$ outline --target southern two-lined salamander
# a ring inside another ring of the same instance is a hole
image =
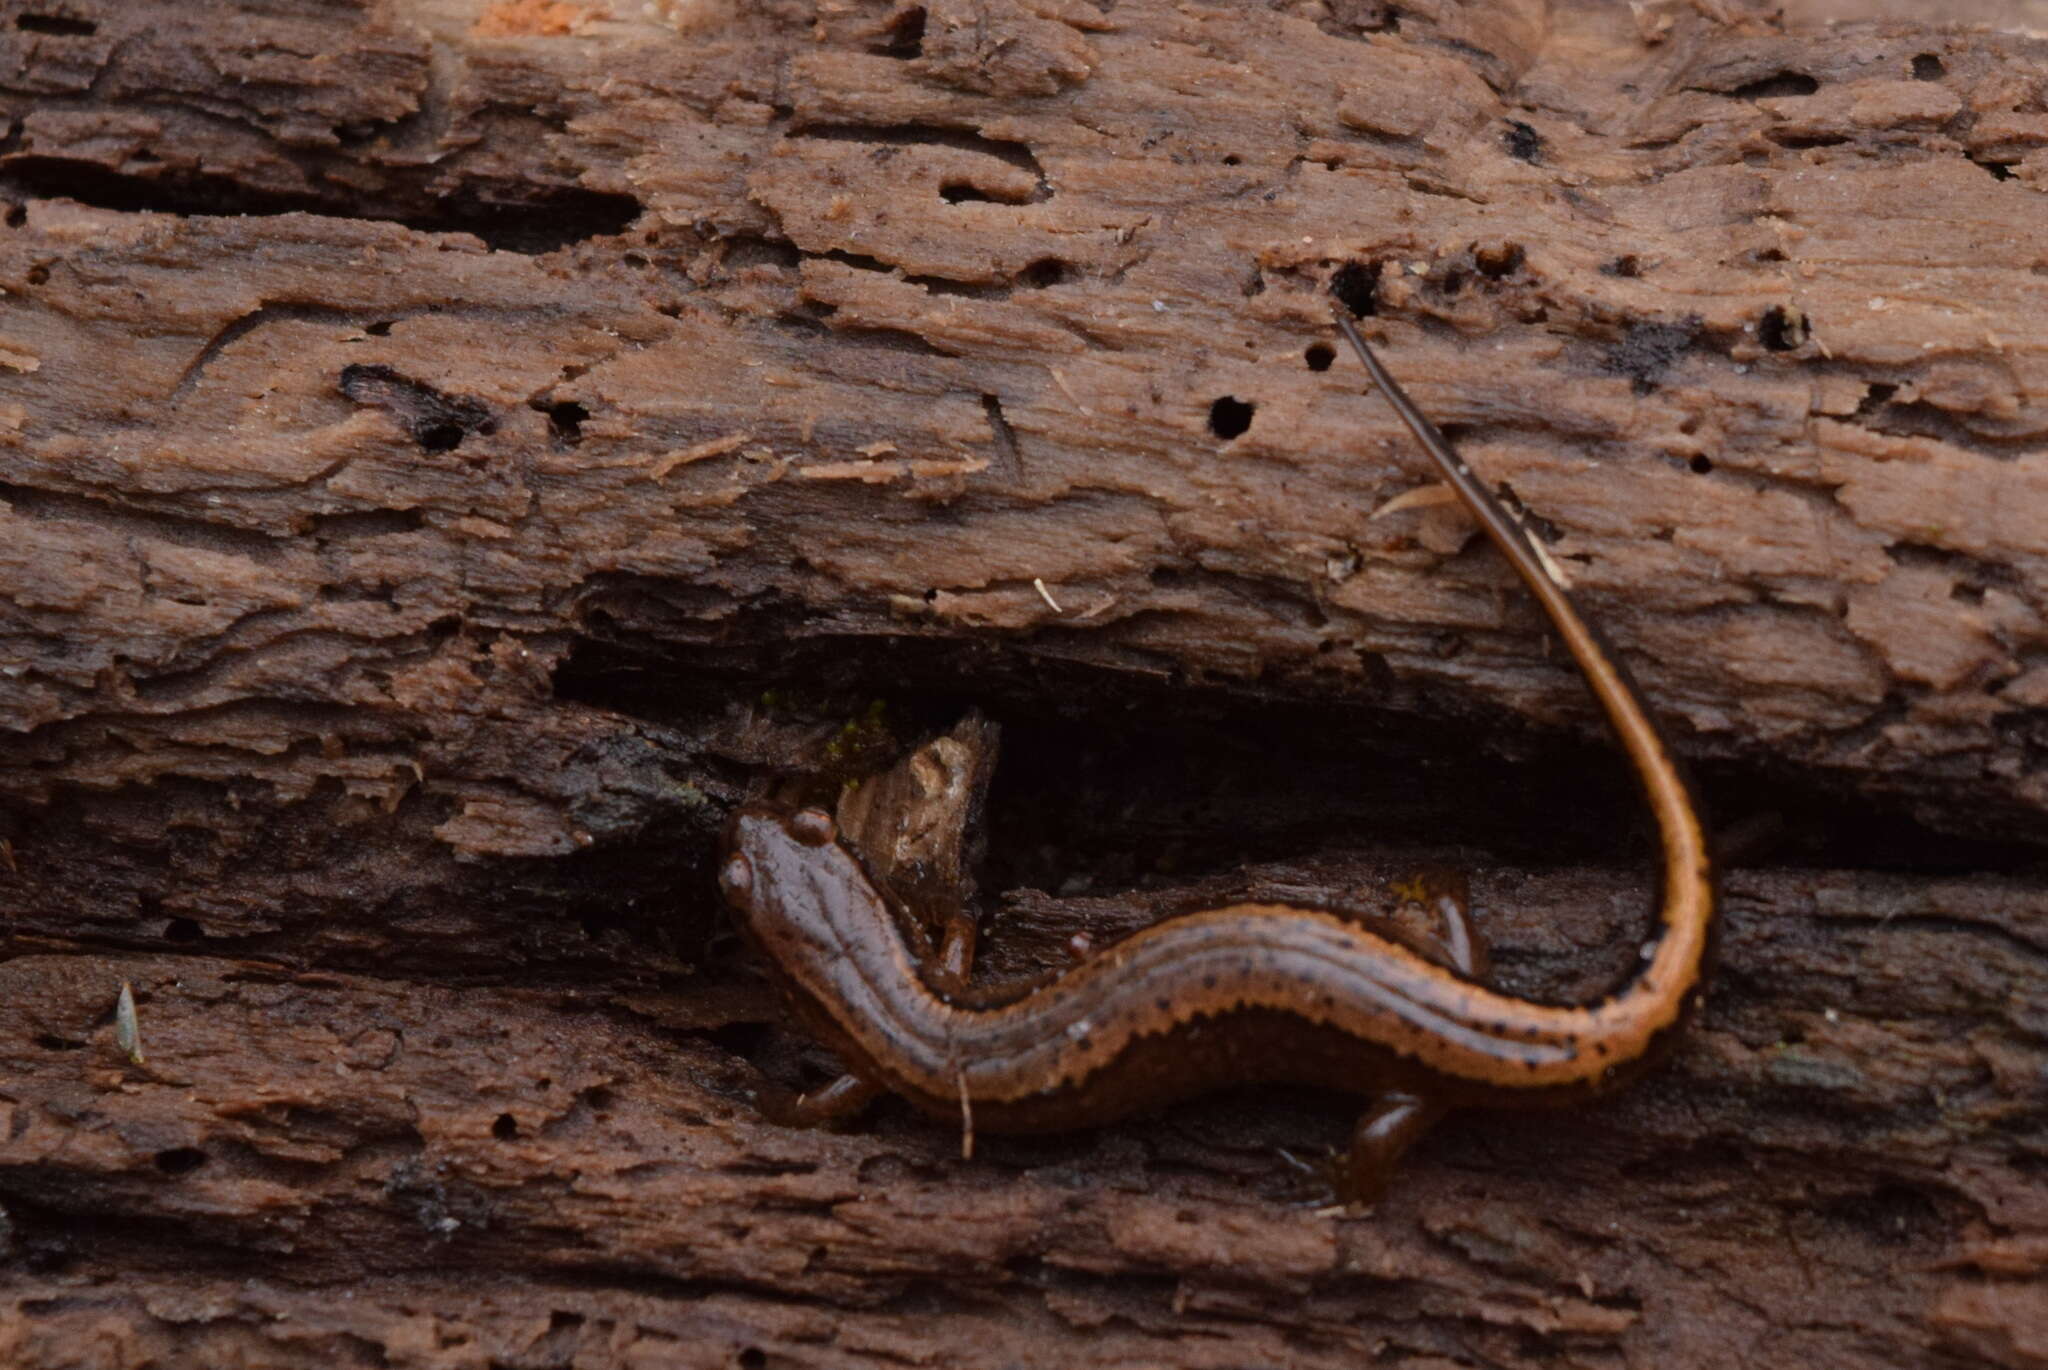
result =
[[[1311,908],[1249,903],[1186,914],[1135,934],[1009,1002],[953,992],[927,974],[901,935],[888,903],[821,810],[742,809],[734,821],[721,883],[807,1022],[866,1086],[841,1085],[850,1100],[886,1087],[930,1113],[991,1131],[1041,1131],[1100,1123],[1221,1083],[1281,1079],[1378,1095],[1358,1126],[1341,1188],[1358,1199],[1379,1193],[1400,1153],[1448,1107],[1560,1103],[1603,1091],[1630,1076],[1680,1024],[1706,970],[1716,899],[1705,834],[1676,761],[1627,672],[1586,622],[1527,534],[1399,388],[1340,308],[1336,321],[1381,390],[1462,503],[1530,589],[1574,659],[1632,765],[1656,822],[1663,866],[1654,930],[1633,978],[1606,999],[1581,1006],[1548,1005],[1504,994],[1475,981],[1469,961],[1450,969],[1357,922]]]

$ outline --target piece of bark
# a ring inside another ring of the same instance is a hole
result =
[[[1361,1360],[2041,1364],[2048,1209],[2041,1186],[2043,662],[2046,47],[2021,36],[1877,26],[1783,35],[1758,5],[1029,3],[640,5],[0,1],[0,591],[0,978],[1,1361],[232,1359],[295,1363],[994,1363],[1354,1364]],[[1395,506],[1425,468],[1329,342],[1327,287],[1378,314],[1390,362],[1490,479],[1511,487],[1730,810],[1782,786],[1793,855],[1735,882],[1727,962],[1698,1032],[1645,1088],[1583,1117],[1462,1119],[1434,1138],[1370,1220],[1297,1212],[1273,1151],[1334,1143],[1349,1105],[1254,1092],[1096,1134],[977,1147],[896,1110],[843,1137],[771,1128],[745,1102],[756,1072],[824,1066],[779,1034],[715,903],[710,864],[728,806],[833,750],[851,768],[980,701],[1012,729],[992,817],[991,969],[1023,970],[1230,885],[1357,901],[1448,844],[1475,872],[1503,985],[1591,994],[1628,963],[1636,886],[1582,863],[1627,816],[1580,688],[1498,560],[1443,506]],[[121,979],[139,990],[143,1067],[108,1046]],[[1233,875],[1238,856],[1354,850],[1367,854]],[[1059,903],[1029,892],[1136,886],[1168,890]]]
[[[1011,654],[1413,705],[1417,693],[1588,729],[1592,714],[1500,566],[1443,510],[1369,516],[1419,480],[1417,460],[1348,371],[1322,372],[1322,280],[1347,265],[1387,319],[1393,361],[1485,470],[1539,513],[1562,561],[1696,755],[1782,763],[1908,798],[1930,822],[2020,836],[2040,831],[2040,583],[2041,283],[2032,40],[1868,29],[1786,39],[1691,23],[1646,49],[1619,18],[1476,6],[1359,42],[1269,10],[1123,8],[1077,33],[1097,65],[1059,98],[985,95],[895,55],[898,10],[855,7],[813,28],[773,8],[687,33],[616,18],[546,41],[465,37],[452,86],[429,83],[430,34],[379,8],[249,21],[241,36],[131,5],[15,32],[15,184],[87,194],[122,211],[34,200],[6,247],[11,582],[20,619],[0,709],[66,755],[80,783],[143,764],[97,725],[119,703],[164,771],[206,770],[166,721],[275,699],[394,711],[430,734],[450,710],[400,688],[460,691],[493,641],[534,650],[537,693],[561,649],[597,628],[656,642],[806,634],[1006,642]],[[577,838],[559,803],[507,778],[461,796],[425,790],[478,815],[450,831],[465,851],[561,850]],[[355,218],[163,219],[124,206],[238,187]],[[361,220],[365,213],[457,226],[498,212],[500,245],[561,245],[538,256]],[[266,79],[236,82],[231,121],[188,90],[201,71],[261,51]],[[386,795],[409,790],[401,759],[351,753],[322,778]],[[1495,80],[1521,75],[1513,110],[1462,61],[1482,39]],[[1242,403],[1249,429],[1225,440],[1211,409]],[[49,770],[5,774],[11,792],[41,797]],[[347,53],[303,68],[280,52]]]
[[[0,967],[6,1103],[0,1145],[14,1266],[0,1346],[36,1347],[91,1325],[123,1327],[129,1357],[246,1343],[307,1361],[355,1338],[402,1363],[424,1317],[442,1338],[610,1365],[669,1335],[707,1343],[675,1363],[721,1364],[749,1345],[788,1365],[856,1363],[895,1347],[946,1363],[1352,1364],[1372,1347],[1516,1363],[1556,1357],[1918,1364],[1938,1355],[2028,1365],[2048,1215],[2027,1158],[2039,1153],[2044,895],[2010,882],[1790,871],[1733,878],[1723,972],[1703,1018],[1659,1075],[1602,1107],[1554,1115],[1466,1115],[1434,1134],[1372,1215],[1350,1219],[1301,1207],[1314,1190],[1279,1159],[1343,1141],[1351,1105],[1271,1090],[1220,1096],[1125,1126],[1052,1138],[981,1137],[969,1163],[949,1130],[892,1107],[844,1135],[767,1125],[744,1096],[758,1078],[743,1055],[691,1031],[689,982],[634,1015],[598,987],[572,995],[312,973],[196,955],[21,954]],[[1608,873],[1479,873],[1479,914],[1511,987],[1569,997],[1597,988],[1629,954],[1640,891]],[[1322,900],[1384,890],[1392,862],[1376,858],[1256,870],[1252,892]],[[114,1047],[110,1010],[122,978],[136,984],[149,1063],[132,1066]],[[1014,909],[1048,948],[1095,917],[1072,907]],[[512,1307],[490,1290],[502,1279],[524,1291]],[[454,1267],[476,1283],[437,1284]]]

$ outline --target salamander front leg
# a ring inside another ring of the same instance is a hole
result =
[[[883,1088],[851,1073],[845,1073],[819,1088],[798,1094],[777,1087],[757,1092],[755,1101],[762,1114],[778,1126],[805,1128],[829,1128],[852,1120],[884,1092]]]
[[[939,945],[922,964],[924,978],[931,988],[943,998],[956,999],[965,991],[971,980],[973,963],[977,947],[978,926],[972,915],[963,910],[953,910],[941,923]]]

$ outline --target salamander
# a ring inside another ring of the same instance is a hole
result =
[[[880,1087],[971,1130],[1038,1131],[1097,1124],[1225,1082],[1280,1079],[1376,1095],[1356,1128],[1339,1187],[1347,1198],[1368,1200],[1384,1190],[1398,1156],[1449,1107],[1547,1105],[1585,1099],[1633,1077],[1680,1026],[1703,983],[1714,933],[1715,885],[1705,832],[1680,766],[1623,664],[1588,623],[1529,536],[1400,388],[1340,307],[1335,321],[1374,381],[1447,483],[1534,596],[1573,658],[1631,764],[1657,828],[1663,867],[1652,932],[1627,983],[1596,1003],[1554,1006],[1502,993],[1483,984],[1467,930],[1454,927],[1452,964],[1439,964],[1400,938],[1319,909],[1251,902],[1180,915],[1108,946],[1059,976],[1013,993],[963,990],[957,973],[935,974],[912,952],[884,895],[820,809],[744,808],[734,817],[720,883],[808,1026],[840,1054],[859,1083],[839,1082],[832,1097],[863,1103]]]

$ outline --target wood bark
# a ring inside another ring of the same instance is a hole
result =
[[[443,1366],[2048,1365],[2048,624],[2048,40],[1896,23],[1799,28],[1740,0],[1273,0],[762,0],[0,0],[0,1364]],[[1634,1092],[1569,1116],[1462,1115],[1428,1140],[1370,1214],[1326,1212],[1286,1161],[1341,1142],[1355,1103],[1256,1087],[1087,1134],[976,1144],[890,1105],[843,1134],[775,1127],[752,1096],[830,1067],[787,1028],[718,904],[711,874],[724,815],[772,780],[863,775],[974,705],[1006,727],[981,869],[987,974],[1021,973],[1202,900],[1240,894],[1376,908],[1424,862],[1467,869],[1503,986],[1557,999],[1594,996],[1628,968],[1642,927],[1631,796],[1577,681],[1495,555],[1426,485],[1425,467],[1326,326],[1332,290],[1368,320],[1419,401],[1523,509],[1654,700],[1739,849],[1714,992],[1672,1061]],[[117,1042],[121,983],[134,987],[140,1059]]]

